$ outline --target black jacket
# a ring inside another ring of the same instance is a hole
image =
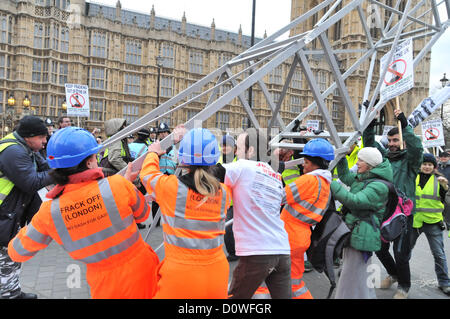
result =
[[[450,159],[448,162],[444,163],[439,163],[438,170],[438,171],[445,176],[450,183]]]
[[[15,132],[13,134],[21,145],[15,144],[8,147],[0,153],[0,171],[14,183],[14,187],[0,206],[0,214],[14,213],[16,216],[15,220],[24,222],[23,218],[25,213],[28,217],[25,219],[31,219],[32,215],[38,210],[41,203],[40,198],[38,198],[37,191],[42,188],[53,183],[52,178],[48,175],[49,168],[46,162],[38,152],[33,152],[28,146],[23,138]]]

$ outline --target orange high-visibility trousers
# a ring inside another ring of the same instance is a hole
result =
[[[304,272],[304,254],[310,245],[311,230],[308,225],[301,223],[293,222],[291,215],[284,210],[281,215],[281,219],[285,222],[285,228],[288,234],[291,251],[291,267],[292,289],[292,295],[293,299],[314,299],[302,279]]]
[[[174,175],[166,176],[159,171],[159,157],[154,153],[149,153],[142,166],[141,179],[149,194],[154,196],[160,207],[164,238],[165,258],[159,266],[157,290],[155,298],[162,299],[188,299],[227,298],[229,267],[223,248],[223,239],[226,214],[231,198],[231,192],[226,185],[220,183],[220,190],[213,196],[205,197],[187,186]]]
[[[269,290],[266,285],[264,281],[257,289],[254,294],[252,298],[253,299],[271,299],[271,296]]]
[[[159,261],[158,257],[151,247],[146,244],[143,249],[139,249],[124,263],[123,267],[114,267],[107,269],[97,269],[87,266],[86,277],[88,283],[90,287],[92,299],[151,299],[155,295],[157,280],[156,272]]]
[[[229,264],[224,254],[211,262],[205,263],[197,262],[190,260],[186,263],[171,258],[167,258],[162,261],[158,270],[158,276],[157,291],[154,299],[226,299],[227,297],[229,270]]]

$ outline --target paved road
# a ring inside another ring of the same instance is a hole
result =
[[[46,249],[41,251],[32,259],[22,264],[21,282],[22,288],[26,292],[34,292],[42,299],[85,299],[90,298],[89,288],[85,279],[86,268],[83,263],[75,262],[57,243],[53,242]],[[434,268],[433,258],[424,234],[419,237],[413,253],[411,262],[412,280],[412,287],[408,298],[415,299],[444,299],[449,298],[438,289]],[[319,299],[326,298],[330,285],[325,275],[312,271],[304,275],[304,279],[314,298]],[[148,242],[155,250],[162,241],[162,230],[159,226],[149,236]],[[396,284],[390,289],[386,290],[376,289],[378,299],[391,299],[395,292]],[[381,280],[386,276],[386,272],[376,257],[372,257],[374,273],[379,270]],[[450,260],[450,238],[445,236],[444,244],[448,262]],[[230,267],[230,279],[234,268],[238,262],[231,262]],[[148,228],[141,230],[141,234],[145,237]]]

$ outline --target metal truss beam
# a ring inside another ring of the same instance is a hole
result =
[[[346,154],[352,144],[360,137],[367,126],[384,106],[384,102],[374,103],[378,99],[382,81],[387,71],[387,65],[381,72],[378,82],[374,83],[374,71],[379,63],[380,56],[386,52],[386,48],[390,48],[389,56],[393,55],[393,49],[402,39],[410,38],[414,41],[419,39],[426,44],[414,58],[414,68],[449,26],[450,20],[442,21],[437,7],[444,4],[450,17],[450,0],[443,0],[437,4],[435,0],[421,0],[410,10],[412,0],[408,0],[403,11],[399,10],[400,0],[397,0],[393,8],[375,0],[352,0],[336,12],[341,0],[325,0],[278,31],[237,56],[145,115],[104,142],[104,148],[120,140],[144,127],[173,113],[204,97],[208,97],[207,103],[201,111],[184,123],[186,128],[201,127],[205,121],[237,97],[254,127],[264,129],[254,112],[255,108],[250,107],[244,93],[255,84],[259,85],[271,113],[266,132],[271,134],[276,121],[281,131],[275,133],[270,141],[271,148],[303,149],[304,144],[280,142],[283,138],[327,138],[334,144],[336,157],[330,164],[330,170]],[[363,49],[334,49],[327,39],[327,31],[353,11],[357,12],[366,40],[367,47]],[[294,74],[295,70],[302,70],[315,101],[310,104],[289,123],[285,125],[280,112]],[[358,107],[354,105],[345,81],[359,69],[363,63],[370,60],[370,63],[364,89],[363,100],[370,100],[369,108],[362,107],[359,119],[357,113]],[[344,105],[345,113],[350,119],[352,130],[348,132],[338,132],[325,102],[327,97],[338,89]],[[326,125],[326,131],[318,135],[311,134],[303,135],[292,131],[296,121],[302,121],[317,108]],[[385,25],[378,26],[382,35],[376,42],[371,35],[371,27],[368,23],[364,10],[368,5],[377,6],[390,13],[389,19]],[[308,55],[322,55],[332,76],[331,85],[322,92],[313,72],[313,68],[307,58]],[[263,79],[283,63],[290,64],[289,71],[281,85],[280,99],[275,103],[271,94]],[[311,17],[325,9],[329,8],[312,29],[286,39],[281,37],[296,27],[310,22]],[[336,56],[338,54],[357,54],[355,62],[345,70],[341,72]],[[173,143],[171,134],[160,143],[163,149],[168,148]],[[136,159],[133,165],[135,170],[141,167],[145,154]],[[309,44],[316,39],[320,42],[322,49],[310,48]],[[287,168],[302,161],[297,160],[286,163]],[[153,223],[145,238],[153,231],[156,223]],[[160,254],[163,247],[162,243],[156,250]],[[433,25],[428,22],[431,14],[433,18]],[[422,8],[420,16],[415,15]],[[125,169],[118,173],[125,174]],[[155,218],[160,217],[160,210]],[[394,23],[396,15],[399,19]]]
[[[237,97],[254,127],[263,128],[267,125],[267,133],[272,132],[274,124],[280,127],[280,132],[272,136],[270,143],[272,147],[281,146],[279,142],[282,138],[295,137],[291,131],[297,120],[303,120],[317,108],[326,126],[327,133],[323,136],[330,139],[336,149],[337,156],[331,167],[343,156],[348,148],[360,135],[384,104],[379,102],[375,103],[379,96],[381,81],[374,83],[373,78],[383,79],[388,67],[385,67],[378,78],[373,74],[379,63],[380,56],[406,38],[423,41],[424,46],[414,58],[414,68],[449,26],[449,20],[444,20],[439,15],[438,7],[443,5],[450,14],[450,0],[420,0],[412,7],[412,0],[408,0],[403,11],[399,10],[400,0],[395,1],[394,8],[376,0],[352,0],[345,5],[339,0],[325,0],[284,27],[240,54],[119,132],[105,142],[105,147],[124,138],[128,135],[185,107],[203,97],[208,97],[208,101],[202,110],[184,124],[187,129],[202,125],[209,118]],[[326,34],[336,23],[352,12],[357,12],[366,40],[366,48],[358,49],[334,49],[329,41]],[[306,107],[289,123],[285,124],[280,113],[296,69],[301,70],[305,76],[314,101]],[[345,81],[357,71],[365,61],[370,61],[363,97],[370,101],[368,109],[362,108],[359,119],[357,113],[358,105],[354,105]],[[338,89],[352,128],[352,132],[338,132],[325,102],[327,97]],[[245,94],[248,88],[256,84],[260,87],[271,113],[268,123],[259,123],[255,106],[250,107]],[[314,69],[306,57],[310,54],[323,56],[332,77],[331,83],[322,93],[315,77]],[[369,5],[384,9],[389,15],[388,23],[378,26],[382,35],[377,41],[370,36],[372,27],[367,20],[369,14],[364,11]],[[266,86],[265,77],[282,64],[289,64],[289,71],[282,80],[279,100],[274,102],[270,89]],[[309,22],[315,14],[322,12],[325,8],[329,8],[311,30],[286,38],[282,37],[288,32]],[[340,70],[336,54],[356,54],[356,61],[344,71]],[[161,142],[163,149],[168,147],[173,143],[170,135]],[[311,48],[310,43],[317,39],[322,49]],[[140,166],[143,160],[143,156],[135,161],[135,165]],[[304,146],[299,144],[288,146],[297,149]],[[392,49],[388,55],[394,55]],[[232,89],[224,90],[225,86]]]

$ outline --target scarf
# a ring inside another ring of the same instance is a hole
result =
[[[398,151],[391,151],[387,153],[387,157],[390,162],[395,161],[401,160],[406,152],[406,150],[400,150]]]
[[[85,171],[71,175],[69,176],[69,180],[68,184],[74,184],[81,183],[89,181],[96,180],[104,178],[104,174],[103,173],[102,168],[97,168],[95,169],[89,169]],[[66,185],[60,185],[58,184],[50,191],[46,194],[47,199],[48,198],[53,199],[60,196],[63,192],[64,190]]]
[[[420,172],[419,175],[419,186],[423,189],[431,176],[431,174],[426,174],[422,172]]]

